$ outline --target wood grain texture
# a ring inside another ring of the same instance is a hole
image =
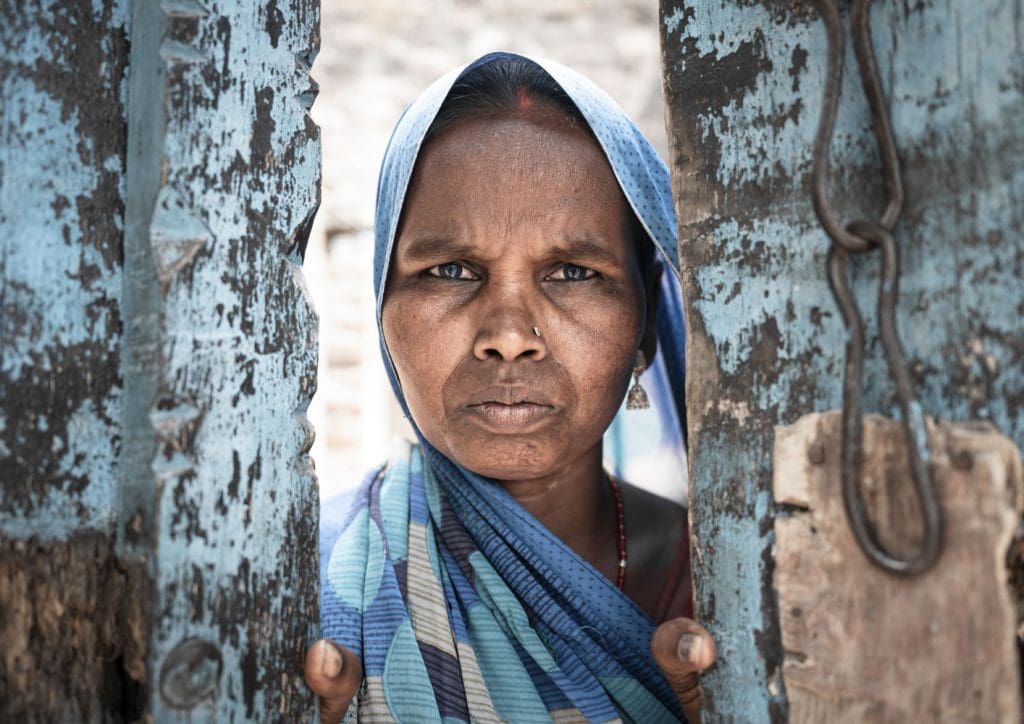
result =
[[[84,531],[61,541],[0,539],[0,722],[127,722],[142,719],[146,705],[146,620],[146,569],[141,566],[124,566],[115,553],[112,537],[96,531]]]
[[[891,576],[873,565],[861,552],[848,525],[839,488],[840,412],[810,414],[775,432],[774,497],[788,512],[775,518],[775,580],[785,656],[783,671],[791,722],[1017,722],[1022,714],[1016,636],[1019,600],[1009,584],[1007,556],[1024,508],[1024,478],[1018,446],[985,423],[929,423],[931,467],[945,516],[943,552],[935,567],[920,577],[907,579]],[[864,498],[883,542],[902,553],[918,544],[922,533],[917,501],[909,481],[902,428],[896,422],[874,415],[865,418]]]
[[[661,0],[661,24],[664,77],[687,328],[687,413],[696,612],[719,642],[719,663],[703,678],[706,716],[712,721],[759,722],[786,718],[786,688],[780,672],[784,657],[772,578],[775,505],[771,493],[774,430],[810,412],[840,408],[846,332],[826,281],[825,258],[830,243],[816,220],[810,198],[812,145],[818,123],[826,58],[825,33],[812,4],[775,0]],[[871,21],[878,63],[903,168],[906,203],[895,233],[901,256],[897,321],[918,398],[925,413],[946,419],[988,419],[1019,445],[1024,445],[1024,265],[1024,126],[1018,119],[1024,100],[1021,3],[988,0],[970,3],[873,3]],[[884,206],[880,167],[866,103],[847,43],[847,67],[832,153],[830,195],[844,221],[876,216]],[[896,407],[875,324],[878,257],[864,254],[851,263],[851,279],[866,325],[865,410],[890,415]]]

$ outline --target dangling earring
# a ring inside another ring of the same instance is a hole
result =
[[[645,356],[642,350],[638,350],[633,369],[633,373],[635,380],[633,385],[629,390],[627,397],[626,410],[638,410],[647,409],[651,406],[646,392],[640,383],[639,379],[641,374],[646,370],[647,364]]]

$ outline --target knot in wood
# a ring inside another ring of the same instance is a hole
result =
[[[181,709],[191,709],[201,702],[214,696],[217,689],[223,665],[222,655],[217,646],[206,640],[193,638],[183,641],[168,654],[161,668],[160,677],[160,695],[169,706]]]
[[[963,471],[968,471],[973,468],[974,462],[971,452],[965,449],[960,449],[958,450],[954,450],[951,455],[951,464],[955,469]]]
[[[819,441],[812,443],[808,450],[808,458],[811,463],[815,465],[822,465],[825,461],[825,452],[823,444]]]

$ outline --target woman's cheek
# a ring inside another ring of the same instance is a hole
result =
[[[415,307],[406,303],[402,294],[392,294],[385,302],[382,312],[382,324],[386,345],[395,367],[401,384],[408,398],[408,390],[417,388],[419,381],[417,353],[422,351],[422,340],[418,338],[418,332],[423,329],[422,324],[417,324],[417,319],[410,319],[410,315],[417,315]]]
[[[385,302],[382,314],[385,340],[397,371],[407,402],[421,414],[437,415],[436,411],[428,408],[442,406],[441,393],[446,372],[452,366],[447,358],[456,351],[455,339],[458,335],[444,315],[438,313],[437,304],[416,295],[398,293]]]
[[[609,299],[605,298],[590,306],[586,314],[569,312],[570,334],[576,339],[575,346],[581,349],[581,353],[606,375],[608,365],[615,368],[632,367],[632,354],[639,344],[642,334],[642,312],[633,305],[624,303],[622,299]]]
[[[643,332],[642,323],[639,315],[630,307],[612,316],[606,322],[605,330],[611,330],[611,334],[606,334],[602,341],[605,352],[602,360],[595,355],[595,362],[602,363],[599,372],[604,393],[603,397],[611,402],[615,411],[630,382],[636,357],[635,351],[639,346]]]

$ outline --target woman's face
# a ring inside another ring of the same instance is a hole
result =
[[[413,418],[426,439],[442,453],[475,473],[505,481],[526,480],[555,475],[588,454],[594,454],[624,395],[647,321],[642,274],[627,224],[627,203],[597,142],[557,114],[537,111],[524,115],[463,120],[440,134],[423,147],[406,197],[388,279],[382,313],[385,338]]]

